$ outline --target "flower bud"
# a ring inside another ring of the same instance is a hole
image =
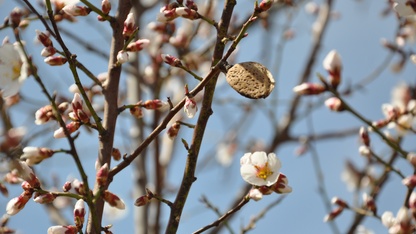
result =
[[[258,201],[262,199],[263,195],[260,190],[256,188],[252,188],[249,192],[249,195],[250,199],[255,200],[253,201]]]
[[[103,0],[101,4],[101,8],[103,13],[105,14],[109,14],[109,13],[111,9],[111,4],[109,0]]]
[[[7,203],[6,209],[6,213],[9,215],[14,215],[21,211],[29,200],[31,198],[32,194],[25,191],[20,195],[19,196],[12,199]]]
[[[44,194],[35,194],[34,200],[36,203],[43,204],[50,203],[54,201],[56,197],[57,196],[51,193],[46,193]]]
[[[78,229],[82,228],[84,221],[84,217],[86,212],[85,211],[85,207],[84,200],[82,199],[80,199],[76,202],[73,213],[74,218],[74,222]]]
[[[64,192],[68,192],[72,187],[72,186],[71,182],[67,181],[68,182],[64,182],[66,183],[64,184],[62,189]]]
[[[329,213],[329,214],[324,217],[324,222],[332,221],[333,220],[338,216],[341,214],[344,209],[343,207],[339,207],[337,208]]]
[[[78,179],[74,179],[76,180],[72,181],[72,186],[77,193],[81,195],[85,195],[86,193],[84,183],[78,180]]]
[[[169,137],[169,138],[173,140],[178,134],[180,128],[180,124],[177,122],[176,122],[168,129],[167,133]]]
[[[198,108],[194,99],[195,98],[189,98],[187,95],[186,98],[184,106],[184,110],[188,118],[193,118],[196,113],[198,110]]]
[[[148,195],[144,195],[136,199],[135,203],[133,204],[136,206],[143,206],[149,203],[151,199],[150,199]]]
[[[141,107],[139,106],[134,106],[130,108],[130,111],[131,115],[132,115],[138,119],[142,118],[143,116],[143,112]]]
[[[325,102],[325,105],[331,110],[337,112],[339,112],[345,110],[345,108],[342,102],[339,98],[335,97],[330,97],[332,98],[328,98]]]
[[[343,200],[337,197],[333,197],[331,200],[331,203],[334,204],[338,205],[340,207],[344,208],[348,207],[348,204]]]
[[[198,19],[200,18],[199,14],[195,10],[185,7],[177,7],[175,11],[177,15],[187,19],[193,20]]]
[[[52,118],[54,118],[53,114],[53,110],[51,105],[47,105],[39,109],[35,112],[35,124],[40,125],[47,122]]]
[[[10,16],[10,18],[11,24],[13,28],[17,28],[19,25],[21,21],[21,18],[23,14],[21,9],[17,7],[16,7],[11,11]]]
[[[160,12],[157,16],[157,21],[164,23],[166,23],[173,20],[178,17],[178,14],[176,12],[176,8],[172,8],[167,6],[160,8]]]
[[[44,46],[45,47],[53,47],[52,41],[51,40],[48,35],[44,33],[39,30],[36,30],[37,38],[37,40],[41,42]]]
[[[133,33],[136,28],[135,27],[135,23],[133,13],[129,13],[127,16],[126,20],[124,22],[123,34],[124,38],[128,38],[132,36]]]
[[[360,155],[368,157],[371,156],[371,151],[369,147],[362,145],[364,146],[360,146],[359,149],[359,151]]]
[[[48,228],[48,234],[74,234],[78,233],[78,228],[75,226],[70,225],[66,226],[62,226],[58,225],[59,226],[52,226]]]
[[[273,3],[273,1],[271,0],[263,0],[258,6],[255,10],[260,13],[268,10],[272,7]]]
[[[121,154],[119,149],[115,148],[113,148],[112,151],[111,156],[112,154],[112,158],[116,161],[120,160],[121,158]]]
[[[149,45],[150,41],[151,40],[145,39],[141,39],[134,42],[132,42],[127,46],[126,51],[133,52],[141,51],[141,50]]]
[[[342,63],[341,58],[337,51],[335,50],[331,50],[328,54],[323,61],[323,67],[328,71],[330,84],[336,89],[339,84],[341,80]]]
[[[122,200],[116,195],[112,193],[107,190],[105,190],[102,195],[105,202],[106,201],[110,206],[123,210],[125,209],[125,205],[123,200]]]
[[[101,187],[106,186],[109,172],[109,168],[107,163],[106,163],[97,171],[96,178],[97,184]]]
[[[402,182],[404,185],[410,188],[414,188],[416,185],[416,175],[412,175],[410,176],[409,176],[403,179]]]
[[[164,62],[172,66],[177,67],[181,67],[183,66],[180,60],[177,58],[169,54],[161,54],[161,57]]]
[[[117,62],[120,64],[122,64],[129,61],[129,56],[127,52],[127,51],[122,50],[118,52],[117,57]]]
[[[377,207],[373,197],[369,196],[366,192],[365,194],[364,192],[363,197],[364,206],[369,210],[375,214],[377,213]]]
[[[363,127],[361,127],[359,131],[360,141],[366,146],[370,146],[370,140],[367,128]]]
[[[296,94],[301,95],[315,95],[323,93],[326,89],[323,85],[312,83],[303,83],[299,85],[294,87],[293,90]]]
[[[70,123],[66,125],[66,129],[67,129],[69,133],[72,133],[79,129],[80,125],[80,123],[78,122],[70,122]],[[65,137],[64,129],[62,127],[60,128],[54,132],[54,138],[61,138]]]
[[[84,16],[88,15],[91,11],[91,9],[85,6],[79,6],[71,4],[72,5],[67,5],[62,8],[62,12],[63,11],[67,14],[71,16]]]
[[[147,109],[151,110],[162,109],[168,106],[169,104],[158,99],[153,99],[155,100],[148,100],[143,103],[142,106]]]
[[[57,66],[65,64],[67,61],[68,60],[64,57],[60,56],[50,56],[46,58],[45,57],[44,62],[52,66]]]
[[[44,47],[42,51],[41,52],[41,56],[44,57],[48,57],[54,55],[56,53],[56,49],[52,46],[47,46],[49,47]]]

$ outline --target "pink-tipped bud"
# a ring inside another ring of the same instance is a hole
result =
[[[55,199],[56,197],[57,196],[51,193],[46,193],[44,194],[35,194],[34,199],[35,202],[40,204],[44,204],[53,202]]]
[[[42,51],[41,52],[41,56],[44,57],[48,57],[54,55],[56,53],[56,49],[52,46],[47,46],[49,47],[44,47]]]
[[[109,168],[107,163],[106,163],[97,171],[96,178],[97,183],[100,187],[102,186],[106,186],[109,172]]]
[[[329,213],[329,214],[324,217],[324,222],[328,222],[333,220],[338,216],[341,214],[344,209],[343,207],[339,207],[337,208]]]
[[[195,10],[185,7],[179,7],[175,9],[175,11],[177,15],[187,19],[193,20],[198,19],[200,18],[199,14]]]
[[[52,226],[48,228],[48,234],[74,234],[78,233],[78,228],[75,226],[70,225],[66,226],[62,226],[58,225],[60,226]]]
[[[163,109],[169,105],[169,104],[158,99],[153,99],[155,100],[149,100],[145,101],[142,105],[143,107],[150,110]]]
[[[188,118],[193,118],[198,110],[198,108],[194,99],[187,96],[186,97],[186,98],[184,106],[184,111],[186,114]]]
[[[104,201],[106,201],[110,206],[123,210],[125,209],[125,205],[123,201],[116,195],[112,193],[107,190],[106,189],[103,193],[103,197]]]
[[[164,23],[166,23],[173,20],[178,17],[178,14],[176,12],[176,8],[172,8],[167,6],[160,8],[160,12],[157,16],[157,21]]]
[[[83,101],[79,93],[75,93],[74,96],[74,97],[71,103],[73,111],[71,116],[73,121],[79,121],[83,123],[87,123],[89,122],[89,118],[88,114],[84,111],[83,106]]]
[[[27,181],[23,181],[21,185],[22,189],[25,191],[33,192],[33,188]]]
[[[32,193],[28,193],[27,190],[20,195],[19,196],[12,199],[7,203],[6,208],[6,213],[9,215],[14,215],[21,211],[25,206],[27,202],[28,202],[32,195]]]
[[[16,7],[11,11],[10,16],[10,18],[11,24],[13,28],[17,28],[19,25],[21,21],[21,18],[23,14],[21,9],[17,7]]]
[[[52,150],[47,148],[33,147],[25,147],[23,150],[23,154],[20,158],[25,160],[27,164],[27,165],[32,166],[39,163],[45,159],[51,157],[55,152]]]
[[[48,35],[44,33],[39,30],[36,30],[37,38],[37,40],[43,44],[45,48],[46,47],[53,47],[52,41],[51,40]]]
[[[45,123],[49,121],[50,119],[54,118],[52,106],[50,105],[46,105],[48,106],[45,106],[36,111],[35,116],[35,124],[40,125]]]
[[[145,39],[141,39],[134,42],[132,42],[127,46],[126,51],[133,52],[141,51],[142,49],[147,47],[149,45],[150,41],[151,40]]]
[[[261,200],[263,196],[262,192],[258,189],[256,188],[252,188],[249,192],[249,194],[248,194],[250,198],[251,199],[255,201],[257,201]]]
[[[323,93],[326,89],[323,85],[312,83],[303,83],[299,85],[294,87],[293,90],[296,94],[301,95],[315,95]]]
[[[112,154],[112,158],[116,161],[120,160],[121,158],[121,153],[119,149],[117,148],[113,148],[112,151],[111,156]]]
[[[71,182],[68,181],[66,182],[65,183],[62,188],[62,189],[64,192],[68,192],[72,187],[72,186]]]
[[[129,56],[127,52],[127,51],[122,50],[118,52],[117,57],[117,62],[120,64],[122,64],[129,61]]]
[[[268,10],[272,7],[273,3],[273,0],[263,0],[258,6],[255,10],[260,13],[261,12],[267,11]]]
[[[197,11],[198,11],[198,8],[196,4],[193,0],[186,0],[185,6],[190,9]]]
[[[360,141],[366,146],[370,146],[370,140],[367,128],[363,127],[361,127],[359,131],[359,133]]]
[[[402,182],[404,185],[410,188],[414,188],[416,185],[416,175],[412,175],[410,176],[409,176],[403,179]]]
[[[180,128],[180,124],[176,122],[168,129],[167,133],[169,137],[169,138],[173,140],[178,134]]]
[[[44,62],[52,66],[59,66],[64,64],[68,61],[67,60],[65,57],[59,56],[50,56],[46,58],[45,57]]]
[[[335,50],[331,50],[327,55],[323,61],[323,67],[328,71],[330,84],[335,88],[338,86],[341,80],[342,63],[341,58],[337,51]]]
[[[88,15],[91,11],[91,9],[85,6],[70,5],[66,5],[66,6],[62,8],[62,12],[63,11],[67,14],[71,16],[84,16]]]
[[[348,204],[343,200],[337,197],[333,197],[331,200],[331,203],[334,204],[338,205],[340,207],[344,208],[348,207]]]
[[[330,97],[332,98],[328,98],[325,102],[325,105],[331,110],[337,112],[339,112],[345,110],[345,108],[342,102],[339,98],[335,97]]]
[[[66,125],[66,129],[67,129],[69,133],[72,133],[79,129],[80,125],[80,123],[78,122],[70,122],[70,123]],[[60,128],[54,132],[54,138],[61,138],[65,137],[64,129],[62,127]]]
[[[377,213],[377,207],[373,197],[369,196],[366,192],[365,194],[364,192],[363,197],[364,206],[369,210],[375,214]]]
[[[172,66],[177,67],[181,67],[183,66],[180,60],[177,58],[169,54],[161,54],[161,57],[164,62]]]
[[[12,167],[14,167],[18,172],[18,176],[24,180],[25,181],[29,183],[32,188],[38,188],[40,187],[40,183],[38,179],[31,168],[28,166],[26,162],[20,161],[12,161]]]
[[[143,116],[143,111],[141,107],[139,106],[134,106],[130,108],[130,111],[131,115],[132,115],[138,119],[142,118]]]
[[[133,204],[136,206],[142,206],[146,205],[150,202],[151,198],[150,199],[148,195],[144,195],[136,199],[135,203]]]
[[[76,202],[73,213],[74,218],[74,222],[78,229],[82,228],[84,222],[85,212],[86,214],[84,200],[82,199],[80,199]]]
[[[288,185],[288,180],[286,176],[282,173],[280,173],[278,177],[278,179],[275,184],[272,185],[271,188],[273,191],[279,194],[283,194],[290,193],[292,192],[292,188]]]
[[[83,182],[82,182],[77,179],[76,178],[73,182],[72,180],[72,186],[77,193],[81,195],[85,195],[86,193],[85,187]]]
[[[101,4],[101,8],[103,13],[105,14],[109,14],[109,13],[111,9],[111,4],[109,0],[103,0]]]
[[[136,28],[135,25],[135,23],[133,13],[129,13],[127,16],[126,20],[124,22],[123,35],[126,39],[127,38],[131,37]]]

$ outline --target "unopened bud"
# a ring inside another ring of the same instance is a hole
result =
[[[124,22],[123,35],[126,39],[127,38],[131,37],[135,29],[135,23],[133,13],[129,13],[127,16],[126,20]]]
[[[110,12],[111,8],[111,4],[109,0],[103,0],[101,4],[101,8],[103,13],[106,14],[108,14]]]
[[[258,6],[255,10],[260,13],[268,10],[272,7],[273,3],[273,0],[263,0]]]
[[[143,206],[149,203],[151,199],[149,199],[148,195],[143,195],[145,196],[142,196],[136,199],[135,203],[133,204],[136,206]]]
[[[133,52],[141,51],[141,50],[149,45],[150,41],[151,40],[145,39],[141,39],[134,42],[132,42],[127,46],[126,51]]]
[[[369,210],[375,214],[376,214],[377,210],[376,204],[373,197],[370,196],[366,193],[363,194],[363,198],[364,206]]]
[[[359,131],[360,141],[366,146],[370,146],[370,140],[367,128],[363,127],[361,127]]]
[[[333,197],[331,200],[331,203],[334,204],[335,204],[343,208],[349,207],[348,206],[348,204],[343,200],[337,197]]]
[[[323,93],[326,89],[323,85],[319,84],[311,83],[303,83],[299,85],[294,87],[293,90],[293,91],[299,95],[315,95]]]
[[[46,193],[44,194],[39,194],[35,195],[34,200],[37,203],[41,204],[45,204],[50,203],[54,201],[56,197],[57,196],[51,193]]]
[[[49,47],[53,46],[52,42],[48,35],[47,35],[39,30],[36,30],[37,38],[37,40],[41,42],[45,47]]]
[[[52,66],[57,66],[65,64],[67,61],[68,60],[64,57],[60,56],[50,56],[46,58],[45,57],[44,62]]]
[[[180,124],[176,122],[168,129],[167,133],[169,137],[169,138],[173,140],[178,134],[180,128]]]
[[[115,148],[112,149],[112,154],[111,154],[114,160],[117,161],[121,159],[121,153],[119,149]]]
[[[329,74],[330,84],[336,89],[339,84],[341,80],[342,63],[341,58],[340,56],[336,50],[331,50],[328,54],[323,61],[323,67],[327,70]]]
[[[143,116],[143,112],[141,107],[139,106],[133,106],[135,107],[131,107],[130,110],[131,115],[132,115],[138,119],[142,118]]]
[[[345,108],[342,102],[339,98],[335,97],[330,97],[332,98],[328,98],[325,102],[325,105],[331,110],[337,112],[339,112],[345,110]]]
[[[175,11],[177,15],[187,19],[193,20],[198,19],[200,18],[199,14],[195,10],[185,7],[177,7]]]
[[[181,67],[183,66],[180,60],[177,58],[169,54],[161,54],[161,57],[164,62],[172,66],[177,67]]]
[[[404,185],[410,188],[414,188],[416,185],[416,175],[412,175],[410,176],[409,176],[403,179],[402,182]]]
[[[109,168],[107,163],[106,163],[97,171],[96,178],[97,184],[102,187],[107,185],[107,180],[109,172]]]
[[[71,182],[67,181],[68,182],[64,182],[66,183],[64,184],[62,189],[64,192],[68,192],[72,187],[72,186]]]
[[[337,208],[329,213],[329,214],[324,217],[324,222],[328,222],[333,220],[342,213],[342,212],[344,208],[343,207],[339,207]]]
[[[110,206],[123,210],[125,209],[125,205],[123,201],[116,195],[112,193],[107,190],[105,190],[102,195],[103,195],[104,202],[105,200]]]

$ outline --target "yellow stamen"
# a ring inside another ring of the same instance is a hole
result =
[[[267,178],[268,177],[273,174],[273,171],[268,167],[268,163],[266,161],[266,163],[263,167],[255,166],[255,167],[257,170],[257,174],[256,176],[261,179],[266,180]]]

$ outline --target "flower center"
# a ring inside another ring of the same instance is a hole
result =
[[[267,161],[265,165],[261,167],[259,166],[255,166],[256,170],[257,168],[257,172],[256,176],[261,179],[266,180],[267,178],[268,177],[273,174],[273,172],[269,167]]]
[[[14,80],[20,77],[21,70],[22,64],[20,61],[16,61],[18,62],[14,62],[12,68],[13,73],[12,74],[12,80]]]

